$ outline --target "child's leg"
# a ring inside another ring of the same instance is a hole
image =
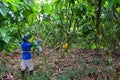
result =
[[[24,77],[25,69],[26,69],[25,60],[22,60],[21,65],[21,76]]]
[[[27,63],[26,63],[29,70],[29,74],[32,75],[33,75],[33,64],[32,60],[27,60]]]

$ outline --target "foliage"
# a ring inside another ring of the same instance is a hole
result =
[[[69,48],[74,44],[83,48],[96,49],[98,49],[97,50],[101,48],[106,50],[106,57],[109,62],[110,60],[109,64],[112,64],[111,53],[110,55],[109,50],[113,50],[120,49],[120,43],[119,45],[120,37],[119,39],[120,27],[119,29],[120,23],[120,15],[119,17],[120,10],[119,6],[120,4],[120,0],[96,0],[98,1],[92,0],[50,0],[40,0],[42,1],[36,0],[0,0],[0,51],[4,50],[8,51],[12,51],[18,48],[20,48],[20,45],[22,41],[22,37],[29,34],[34,33],[39,35],[39,36],[43,41],[44,46],[46,46],[55,47],[65,43],[68,43],[68,48]],[[95,64],[100,63],[96,59]]]
[[[22,36],[29,34],[33,32],[35,33],[37,32],[43,40],[49,34],[50,34],[49,38],[46,44],[49,46],[50,44],[53,48],[54,47],[60,44],[66,40],[68,41],[69,47],[71,43],[77,44],[78,43],[86,48],[97,48],[97,46],[102,47],[100,40],[99,42],[99,38],[96,34],[95,25],[95,17],[96,19],[95,12],[96,6],[91,7],[93,6],[90,4],[96,5],[96,3],[91,0],[89,1],[77,0],[79,1],[69,0],[62,0],[46,1],[29,0],[28,1],[24,0],[10,0],[12,1],[6,0],[2,0],[4,1],[0,1],[0,24],[1,22],[0,28],[1,26],[0,33],[1,37],[0,40],[4,43],[0,43],[3,47],[0,48],[0,50],[3,50],[4,48],[9,51],[13,50],[13,49],[17,48],[18,45],[20,45]],[[107,1],[104,0],[102,3],[101,22],[100,27],[101,25],[101,31],[103,36],[107,42],[108,46],[112,49],[117,49],[119,45],[118,43],[114,43],[120,39],[119,38],[115,32],[119,33],[118,25],[117,25],[115,20],[113,20],[114,16],[114,14],[113,10],[115,9],[119,12],[120,11],[118,7],[119,1],[111,0],[109,4],[109,0]],[[35,26],[37,26],[37,30],[36,31]],[[112,21],[112,24],[108,23],[110,22]],[[115,45],[112,47],[110,46]],[[86,8],[89,7],[91,8]],[[112,38],[110,37],[113,36]]]
[[[0,48],[1,52],[3,49],[7,49],[5,50],[10,51],[14,49],[20,44],[20,39],[21,39],[23,34],[24,34],[26,33],[22,33],[28,31],[27,28],[26,23],[29,24],[33,24],[30,22],[28,23],[28,20],[33,20],[30,18],[34,18],[34,15],[38,14],[37,13],[37,6],[38,8],[37,3],[35,6],[33,0],[28,0],[28,2],[25,1],[27,0],[21,1],[17,0],[19,1],[11,0],[13,1],[3,0],[5,1],[0,1],[0,14],[1,12],[0,17],[1,17],[0,20],[0,25],[1,23],[0,28],[1,26],[0,33],[0,40],[4,43],[0,43],[0,45],[3,45]]]

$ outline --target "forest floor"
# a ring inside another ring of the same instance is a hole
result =
[[[61,57],[61,51],[57,51],[50,53],[49,54],[49,49],[46,49],[45,53],[45,57],[47,57],[44,59],[44,54],[42,53],[39,55],[41,56],[33,55],[34,70],[34,74],[35,76],[40,72],[44,70],[51,74],[50,75],[48,80],[114,80],[113,77],[113,72],[116,71],[118,77],[120,78],[120,51],[115,51],[111,53],[113,54],[112,56],[114,63],[114,69],[107,64],[109,63],[106,63],[106,58],[103,50],[99,50],[99,54],[97,56],[95,50],[82,49],[74,48],[65,53],[64,52],[65,56],[63,57]],[[8,55],[4,55],[0,53],[0,80],[21,80],[20,72],[21,54],[15,53],[9,53]],[[43,79],[39,79],[39,78],[35,80],[45,80]],[[46,59],[46,65],[45,63],[45,59]],[[5,65],[7,66],[4,66]]]

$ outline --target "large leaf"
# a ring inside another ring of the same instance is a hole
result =
[[[4,42],[6,42],[8,44],[10,39],[12,38],[8,36],[2,38]]]
[[[8,44],[8,43],[10,39],[9,35],[8,37],[7,34],[7,29],[5,29],[1,28],[0,30],[0,34],[3,41]]]
[[[1,28],[0,31],[0,35],[3,37],[7,36],[6,35],[6,30]]]
[[[19,8],[20,10],[20,7],[18,3],[9,2],[10,4],[10,8],[11,6],[12,10],[16,12]]]
[[[119,12],[120,12],[120,8],[115,9]]]
[[[0,1],[0,12],[2,16],[5,16],[7,14],[8,10],[8,8],[6,7],[8,7],[7,3]]]
[[[111,9],[115,2],[115,0],[111,0],[108,5],[108,9]]]

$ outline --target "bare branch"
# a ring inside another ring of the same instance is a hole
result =
[[[50,53],[54,52],[56,49],[60,47],[64,44],[65,44],[65,42],[69,39],[66,39],[66,40],[56,47],[54,49],[50,50]]]
[[[100,31],[99,24],[100,26],[100,21],[101,9],[101,0],[98,0],[98,2],[97,9],[98,7],[96,14],[96,24],[95,25],[98,35],[100,35]]]
[[[120,17],[117,11],[115,10],[113,12],[114,14],[114,18],[113,18],[118,24],[119,26],[120,24]]]

